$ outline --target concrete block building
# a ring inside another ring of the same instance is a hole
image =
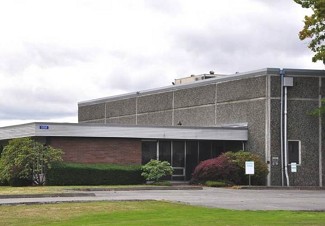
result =
[[[322,186],[325,178],[324,128],[322,116],[314,116],[309,113],[319,107],[325,94],[325,70],[286,69],[268,68],[255,71],[230,75],[217,75],[198,81],[115,96],[86,101],[78,103],[78,124],[56,124],[36,123],[28,124],[30,136],[40,139],[44,142],[65,149],[65,161],[86,162],[107,162],[129,164],[146,164],[151,158],[169,161],[174,168],[173,180],[189,180],[195,167],[200,161],[217,156],[222,152],[244,150],[257,154],[268,164],[269,170],[267,185]],[[4,142],[11,138],[24,136],[23,125],[0,128],[0,140]]]

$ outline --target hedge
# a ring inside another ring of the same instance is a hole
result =
[[[140,184],[144,183],[144,179],[141,175],[141,166],[127,166],[108,164],[90,164],[68,163],[58,163],[60,164],[53,165],[51,169],[48,170],[46,177],[46,184],[49,185],[121,185],[136,184]]]

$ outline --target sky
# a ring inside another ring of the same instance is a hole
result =
[[[308,42],[299,40],[298,33],[302,28],[304,15],[311,12],[302,8],[292,0],[238,0],[226,1],[204,0],[67,0],[0,0],[0,126],[7,126],[16,124],[41,121],[50,122],[77,122],[78,102],[115,95],[171,85],[175,78],[185,77],[194,74],[204,74],[212,70],[217,74],[230,74],[255,70],[269,67],[309,69],[324,69],[324,64],[311,62],[313,53],[307,48]]]

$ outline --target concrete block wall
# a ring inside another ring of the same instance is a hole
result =
[[[141,144],[141,140],[137,139],[124,139],[102,138],[84,138],[58,137],[48,137],[47,140],[47,144],[55,148],[61,148],[64,152],[63,159],[65,162],[86,163],[109,163],[116,164],[133,165],[140,165],[142,156]]]
[[[222,125],[223,124],[248,123],[248,133],[249,141],[247,142],[246,149],[254,153],[259,154],[265,160],[265,125],[266,115],[267,93],[267,75],[262,76],[256,77],[221,83],[217,84],[216,107],[216,124]]]
[[[288,87],[288,140],[301,140],[301,164],[297,166],[297,173],[290,173],[290,165],[288,170],[289,172],[290,184],[297,186],[319,186],[320,182],[319,177],[320,173],[319,160],[319,151],[320,153],[319,145],[324,142],[324,138],[320,138],[320,128],[319,117],[310,115],[310,112],[318,107],[320,100],[320,94],[323,87],[321,87],[321,77],[313,77],[307,74],[303,75],[287,74],[288,77],[293,77],[293,87]],[[271,159],[275,157],[279,159],[279,165],[274,165],[271,160],[271,171],[272,185],[281,185],[281,172],[280,121],[280,76],[271,76],[271,155]]]
[[[78,109],[78,121],[80,122],[84,122],[84,121],[88,122],[101,123],[106,121],[104,121],[105,117],[105,103],[100,103],[98,104],[93,104],[85,106],[79,106]]]
[[[322,164],[322,182],[324,187],[325,185],[325,114],[323,114],[320,120],[321,130],[321,142],[322,140],[321,146]],[[325,98],[325,78],[322,78],[321,81],[320,95],[323,98]],[[322,103],[319,104],[323,106],[325,103],[320,102]]]

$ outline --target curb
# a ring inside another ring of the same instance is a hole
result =
[[[0,199],[21,198],[41,198],[62,197],[93,197],[97,196],[93,193],[86,193],[84,192],[99,191],[132,191],[153,190],[203,190],[203,186],[151,186],[153,187],[148,186],[144,186],[142,187],[118,188],[89,188],[73,189],[69,189],[69,191],[75,191],[77,192],[69,193],[61,193],[39,194],[28,194],[6,195],[0,195]]]
[[[129,200],[125,199],[121,200],[82,200],[57,201],[42,201],[28,202],[10,203],[0,203],[0,206],[10,206],[29,205],[42,205],[51,204],[70,203],[80,203],[103,202],[124,202],[133,202],[152,201],[156,201],[158,200],[150,199],[145,200],[137,199],[131,199]],[[167,200],[166,202],[168,202]],[[184,204],[186,204],[185,202]]]
[[[231,188],[235,189],[239,189],[254,190],[325,190],[325,187],[307,186],[292,186],[288,187],[282,186],[236,186]]]
[[[4,199],[19,198],[41,198],[58,197],[92,197],[97,196],[93,193],[55,193],[51,194],[30,194],[12,195],[0,195],[0,199]]]
[[[203,190],[203,187],[201,186],[154,186],[156,187],[142,186],[144,187],[139,187],[121,188],[93,188],[75,189],[71,189],[74,191],[128,191],[147,190]]]

